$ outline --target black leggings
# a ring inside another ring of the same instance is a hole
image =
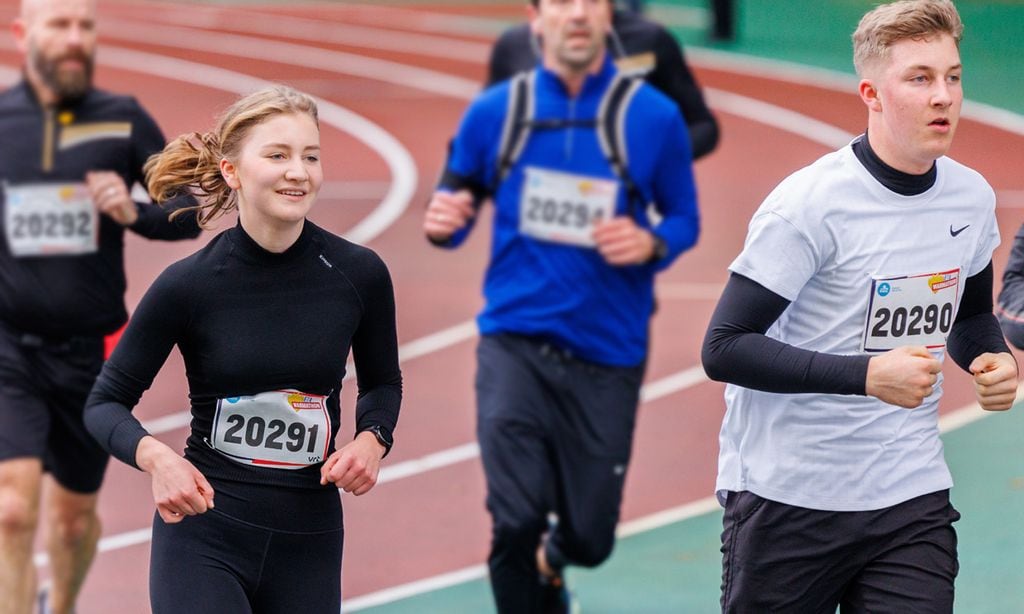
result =
[[[199,516],[187,517],[179,523],[167,524],[158,515],[154,517],[150,575],[150,597],[153,614],[291,614],[298,611],[307,614],[339,614],[341,599],[340,576],[343,539],[343,528],[325,532],[301,533],[270,530],[229,517],[215,509]]]

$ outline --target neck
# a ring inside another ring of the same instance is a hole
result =
[[[553,58],[547,59],[544,63],[545,68],[555,74],[559,77],[570,96],[574,97],[579,94],[588,75],[599,73],[603,65],[606,51],[602,50],[589,65],[579,68],[569,66]]]
[[[53,90],[44,84],[37,74],[30,68],[26,68],[25,73],[26,79],[33,92],[41,106],[47,107],[56,105],[59,101]]]
[[[884,126],[872,126],[870,120],[867,133],[871,135],[870,145],[876,156],[883,162],[894,169],[912,175],[921,175],[927,173],[935,163],[935,158],[916,158],[901,154],[899,147],[886,134]]]
[[[296,222],[286,222],[275,223],[264,220],[254,219],[250,216],[245,214],[244,210],[239,209],[239,221],[246,234],[263,249],[271,253],[283,253],[295,243],[301,234],[304,224],[304,219]]]

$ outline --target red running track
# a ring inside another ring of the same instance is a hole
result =
[[[231,83],[241,77],[287,82],[379,125],[411,154],[417,178],[408,209],[368,243],[390,266],[397,292],[400,342],[406,344],[471,320],[481,305],[480,284],[489,246],[486,233],[478,231],[456,255],[430,248],[420,233],[420,212],[442,163],[446,143],[483,72],[493,22],[467,20],[467,7],[305,6],[298,4],[197,7],[144,2],[103,2],[100,13],[101,48],[97,78],[100,87],[136,95],[169,135],[205,128],[235,96]],[[774,116],[717,108],[724,139],[716,152],[696,165],[704,229],[699,246],[658,279],[659,313],[655,319],[648,383],[697,368],[701,338],[729,264],[741,246],[749,217],[777,181],[835,147],[779,128]],[[350,598],[482,563],[486,556],[489,532],[479,460],[471,456],[465,460],[383,483],[365,497],[344,496],[346,531],[344,593]],[[713,491],[719,425],[724,408],[721,385],[699,380],[642,405],[624,504],[625,521],[707,498]],[[454,336],[449,344],[403,362],[406,392],[395,451],[385,464],[386,472],[440,451],[472,452],[474,417],[472,389],[475,344],[472,336]],[[154,511],[147,476],[114,462],[100,499],[105,541],[80,599],[79,612],[148,612],[148,542],[144,537]],[[378,149],[325,122],[322,132],[325,174],[332,185],[311,216],[327,229],[344,234],[377,208],[394,177]],[[777,105],[854,134],[864,129],[864,110],[854,92],[790,83],[768,74],[757,77],[694,63],[703,86]],[[1024,192],[1024,136],[982,122],[964,119],[952,155],[983,173],[999,192]],[[165,265],[194,251],[209,235],[193,243],[157,244],[131,237],[127,247],[131,306]],[[188,408],[181,358],[174,355],[136,411],[143,420],[152,421]],[[943,412],[973,401],[969,381],[950,367]],[[1001,232],[1008,241],[1021,222],[1024,203],[998,210]],[[472,17],[519,18],[521,2],[473,8]],[[19,60],[9,40],[0,46],[1,65],[16,69]],[[180,426],[159,435],[172,446],[183,446],[186,430]],[[183,61],[197,63],[186,81],[167,73]],[[344,423],[351,430],[353,397],[350,389],[343,396]],[[16,0],[1,0],[0,9],[8,19],[17,12]],[[996,254],[997,274],[1006,260],[1006,244]],[[150,54],[133,60],[128,51]]]

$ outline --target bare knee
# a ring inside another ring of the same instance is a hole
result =
[[[38,504],[34,497],[15,488],[0,488],[0,535],[9,538],[29,538],[33,536],[38,523]]]
[[[94,538],[100,530],[99,521],[95,509],[89,508],[84,509],[78,508],[67,509],[55,506],[49,513],[49,527],[51,540],[56,540],[68,547],[75,547]]]

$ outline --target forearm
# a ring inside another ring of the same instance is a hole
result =
[[[172,220],[169,216],[177,209],[193,206],[195,202],[191,196],[180,196],[162,204],[140,203],[136,204],[139,216],[135,223],[130,226],[132,231],[149,239],[169,241],[196,238],[201,231],[196,220],[195,212],[185,212],[178,215]]]
[[[749,279],[733,273],[712,317],[702,350],[703,367],[711,379],[767,392],[790,393],[864,394],[869,356],[825,354],[799,348],[766,336],[766,332],[790,304],[787,300]]]

